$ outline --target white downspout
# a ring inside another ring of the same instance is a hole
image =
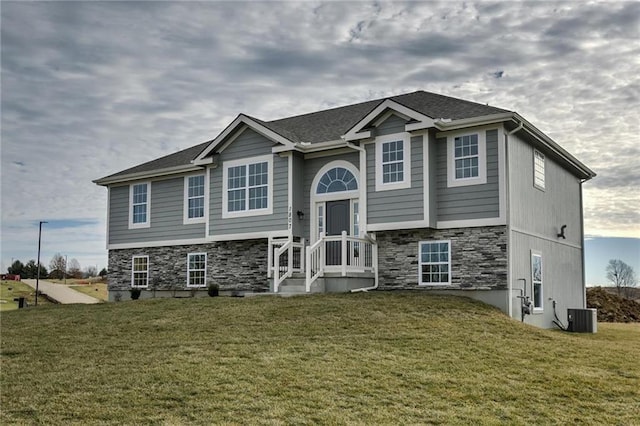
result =
[[[366,206],[366,190],[367,186],[366,177],[366,151],[364,147],[355,145],[349,142],[346,142],[346,147],[359,151],[361,156],[360,169],[361,178],[361,188],[363,188],[360,199],[361,211],[362,212],[366,213],[362,216],[366,216],[367,209]],[[350,290],[351,293],[368,291],[377,289],[379,281],[378,274],[378,268],[377,243],[374,243],[372,249],[374,251],[373,258],[375,263],[374,272],[374,285]],[[371,239],[376,242],[375,234],[371,234]],[[363,226],[362,219],[361,221],[361,226]],[[366,217],[365,221],[364,225],[366,225]]]

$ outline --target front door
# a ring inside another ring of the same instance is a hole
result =
[[[346,231],[350,235],[350,200],[326,201],[326,234],[329,236],[341,235],[342,231]],[[337,241],[327,242],[326,251],[326,266],[341,265],[341,242]]]

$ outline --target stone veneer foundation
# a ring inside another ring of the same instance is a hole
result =
[[[379,288],[384,290],[425,288],[478,290],[491,289],[507,289],[507,235],[506,226],[445,229],[419,229],[377,232],[379,267]],[[419,250],[419,241],[451,240],[451,268],[452,274],[450,286],[418,286]]]
[[[267,278],[267,265],[268,243],[267,239],[216,242],[204,244],[109,250],[108,278],[109,300],[116,300],[116,296],[124,300],[130,298],[132,274],[132,256],[149,255],[149,288],[142,291],[142,298],[169,296],[184,294],[191,294],[193,288],[187,287],[187,254],[192,253],[207,253],[206,278],[207,285],[213,283],[218,284],[221,292],[233,290],[261,292],[270,290]],[[202,295],[206,295],[206,287],[197,290]]]

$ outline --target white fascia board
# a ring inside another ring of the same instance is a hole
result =
[[[370,224],[368,223],[366,226],[366,231],[369,232],[393,230],[409,229],[424,228],[429,228],[428,222],[424,220],[415,220],[417,221],[393,222]]]
[[[441,131],[455,130],[464,128],[497,123],[510,120],[514,118],[515,113],[507,112],[509,113],[502,113],[456,120],[446,121],[443,119],[438,119],[434,121],[434,127]],[[412,130],[420,130],[416,128]]]
[[[120,183],[128,182],[136,180],[148,179],[158,177],[174,174],[184,173],[196,171],[203,171],[202,167],[191,164],[187,165],[183,165],[160,169],[117,176],[110,178],[108,177],[99,179],[92,181],[98,185],[105,186]]]
[[[156,247],[173,246],[180,245],[203,244],[210,242],[204,238],[198,238],[196,239],[168,240],[158,241],[145,242],[123,243],[109,244],[107,247],[108,250],[126,249],[143,248]]]
[[[194,161],[197,163],[204,159],[231,134],[240,126],[244,125],[252,129],[258,133],[273,141],[288,147],[290,149],[294,148],[297,144],[267,128],[244,114],[239,114],[232,123],[227,126],[211,143]],[[221,151],[229,144],[225,144],[220,151]]]
[[[289,230],[284,230],[280,231],[272,231],[254,232],[246,233],[226,234],[222,234],[212,235],[207,237],[207,241],[231,241],[240,240],[259,239],[263,239],[274,238],[279,237],[288,238],[289,234]]]
[[[518,114],[514,112],[514,119],[524,124],[524,130],[533,136],[551,151],[576,169],[588,180],[596,176],[596,173],[594,172],[564,149],[548,136],[538,129],[532,124]]]
[[[346,132],[343,138],[348,141],[371,137],[370,132],[361,132],[363,128],[386,110],[390,109],[417,121],[422,125],[420,128],[424,128],[433,127],[434,121],[432,118],[418,112],[402,105],[390,99],[386,99],[365,117],[353,126],[350,130]]]

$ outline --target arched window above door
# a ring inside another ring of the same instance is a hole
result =
[[[317,194],[322,194],[339,192],[357,190],[358,186],[356,179],[352,172],[343,167],[334,167],[326,172],[320,179],[317,186],[316,191]]]

